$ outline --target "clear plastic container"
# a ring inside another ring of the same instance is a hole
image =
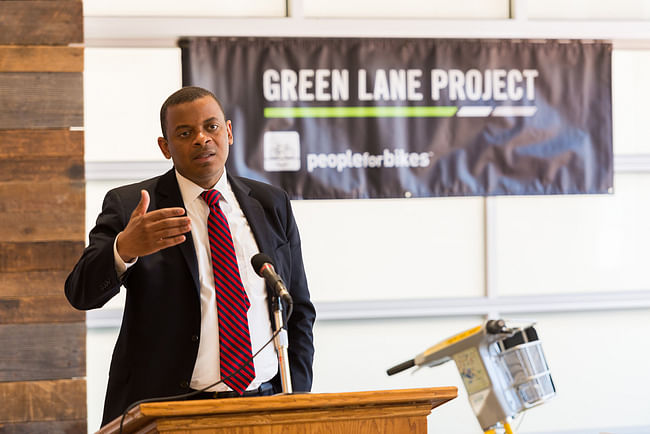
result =
[[[523,408],[529,408],[540,404],[555,396],[555,389],[540,341],[536,340],[532,342],[527,342],[502,351],[496,355],[500,367],[504,373],[507,388],[516,394],[521,401]]]

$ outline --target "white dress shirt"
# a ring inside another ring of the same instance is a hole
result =
[[[198,351],[190,386],[198,391],[220,379],[219,356],[218,321],[215,289],[207,227],[209,208],[200,195],[205,190],[175,171],[183,201],[191,222],[191,232],[198,264],[200,288],[201,314],[201,331]],[[250,260],[259,250],[248,222],[227,181],[226,169],[214,188],[221,193],[219,204],[228,221],[232,236],[242,282],[250,302],[250,307],[247,313],[253,355],[272,337],[272,327],[268,311],[267,296],[264,280],[253,270]],[[253,359],[256,376],[247,389],[255,389],[275,376],[278,370],[278,363],[275,349],[272,343]],[[125,265],[117,253],[115,241],[114,247],[116,268],[119,276],[135,262]],[[230,389],[222,383],[207,390],[212,391],[224,391]]]

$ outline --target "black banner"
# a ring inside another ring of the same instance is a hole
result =
[[[295,198],[386,198],[470,195],[607,193],[613,185],[611,90],[611,44],[606,42],[494,40],[263,38],[186,38],[178,42],[182,50],[183,84],[200,86],[212,90],[222,103],[228,119],[232,120],[235,140],[228,162],[229,172],[278,185]]]

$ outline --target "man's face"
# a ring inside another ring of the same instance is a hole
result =
[[[206,189],[213,187],[221,176],[228,156],[229,147],[233,142],[231,122],[225,120],[224,115],[216,101],[210,95],[189,102],[168,107],[166,117],[167,124],[166,129],[167,139],[159,136],[158,141],[160,149],[167,159],[172,159],[176,169],[183,176]]]

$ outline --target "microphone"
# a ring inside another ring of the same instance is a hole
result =
[[[259,276],[263,277],[276,294],[289,305],[293,304],[292,298],[280,276],[275,272],[272,259],[267,255],[263,253],[258,253],[252,257],[251,262],[252,267]]]

